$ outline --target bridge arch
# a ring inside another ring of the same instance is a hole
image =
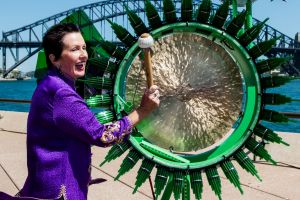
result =
[[[127,5],[132,10],[139,14],[147,24],[147,19],[144,10],[144,0],[112,0],[108,1],[103,1],[86,5],[71,9],[40,20],[28,25],[9,31],[2,33],[2,39],[0,43],[3,73],[4,77],[10,72],[38,52],[41,48],[42,37],[49,27],[58,23],[76,11],[83,11],[87,14],[91,21],[96,27],[104,39],[117,42],[118,40],[115,36],[106,19],[110,19],[127,28],[132,32],[134,32],[128,22],[125,9],[123,5]],[[281,36],[281,39],[273,50],[273,55],[280,53],[299,55],[300,49],[300,45],[293,39],[270,26],[266,25],[263,30],[261,35],[257,39],[257,43],[266,40],[272,37],[276,37]],[[160,15],[162,15],[162,0],[151,1],[156,7]],[[180,6],[181,0],[174,0],[178,13],[180,10]],[[10,65],[8,65],[8,56],[14,62]],[[193,4],[198,5],[201,0],[194,0]],[[214,9],[218,8],[219,4],[213,4]],[[254,18],[254,24],[260,21]],[[300,74],[300,65],[299,68],[295,70]],[[26,49],[22,51],[21,49]]]

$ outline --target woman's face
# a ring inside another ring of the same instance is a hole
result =
[[[83,77],[85,74],[85,68],[88,57],[88,55],[86,49],[86,45],[81,33],[77,32],[72,32],[74,33],[69,33],[64,36],[62,42],[63,40],[63,49],[60,58],[53,63],[57,66],[58,66],[63,74],[75,80],[78,78]]]

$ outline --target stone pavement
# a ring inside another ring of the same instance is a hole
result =
[[[275,160],[279,161],[278,166],[274,166],[262,161],[257,161],[256,167],[263,181],[261,182],[246,172],[237,165],[235,165],[238,171],[244,192],[241,196],[239,192],[225,177],[219,169],[222,179],[222,196],[223,200],[276,200],[287,199],[296,200],[300,199],[300,192],[299,188],[300,180],[300,134],[286,133],[279,133],[292,146],[288,147],[281,145],[266,145],[269,151]],[[0,191],[13,195],[17,193],[22,186],[27,175],[26,160],[26,129],[27,113],[0,111]],[[135,180],[140,162],[129,172],[120,178],[120,181],[113,180],[125,155],[118,159],[101,167],[99,167],[109,149],[105,148],[93,147],[92,178],[99,182],[90,186],[89,189],[88,200],[143,200],[152,199],[151,189],[148,181],[144,183],[137,193],[132,195]],[[203,176],[204,184],[203,200],[213,200],[218,199],[211,190],[206,180],[205,176]],[[155,171],[153,170],[151,177],[154,183]],[[191,199],[194,199],[194,197],[191,190]]]

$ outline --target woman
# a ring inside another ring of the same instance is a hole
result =
[[[132,127],[159,106],[158,89],[155,85],[148,90],[146,90],[143,96],[139,107],[127,116],[112,124],[108,125],[99,124],[93,113],[89,109],[84,101],[75,91],[74,83],[76,79],[85,75],[85,68],[88,57],[84,40],[77,26],[73,24],[60,24],[54,26],[48,30],[43,39],[43,46],[49,71],[48,75],[40,81],[32,97],[32,102],[28,118],[27,135],[27,154],[28,176],[24,185],[19,194],[20,198],[32,197],[43,199],[57,199],[61,198],[75,200],[87,199],[88,186],[90,179],[91,151],[91,145],[95,145],[105,147],[120,141],[131,133]]]

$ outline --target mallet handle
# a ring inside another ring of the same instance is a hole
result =
[[[151,60],[150,48],[145,48],[147,49],[143,49],[144,55],[144,64],[146,73],[147,85],[149,89],[153,84],[153,74]]]

